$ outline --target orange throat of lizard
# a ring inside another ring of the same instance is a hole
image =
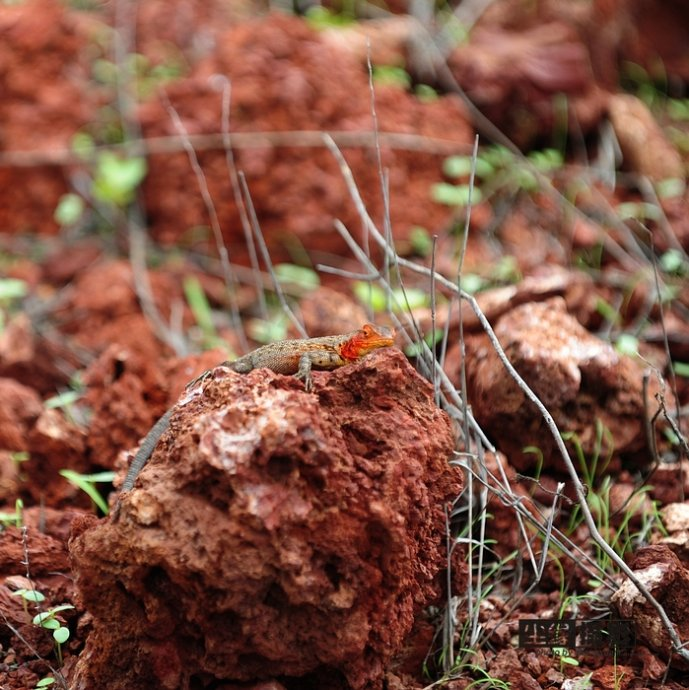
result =
[[[370,324],[366,324],[340,347],[340,355],[344,360],[353,361],[359,359],[374,350],[394,345],[394,330]]]

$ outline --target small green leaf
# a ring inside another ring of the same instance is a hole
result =
[[[95,151],[95,143],[92,137],[88,134],[84,132],[78,132],[72,137],[71,144],[71,148],[77,156],[83,160],[87,160],[91,158]]]
[[[637,337],[625,333],[621,333],[615,344],[615,349],[622,354],[629,355],[634,355],[638,354],[639,341]]]
[[[404,68],[392,65],[373,66],[373,79],[376,84],[396,87],[404,89],[408,89],[411,85],[411,78],[408,72]]]
[[[64,644],[68,640],[70,636],[70,630],[66,627],[60,627],[55,629],[53,633],[53,637],[58,644]]]
[[[414,92],[417,98],[423,103],[427,103],[437,101],[439,97],[438,92],[432,87],[426,84],[417,84],[414,89]]]
[[[503,146],[495,145],[488,148],[482,153],[480,157],[496,169],[504,168],[515,164],[515,156],[510,150]]]
[[[452,206],[466,206],[471,198],[472,203],[477,203],[481,201],[482,197],[481,190],[475,187],[471,193],[470,186],[466,184],[458,185],[453,185],[446,183],[435,183],[431,189],[431,195],[434,202]]]
[[[114,473],[98,473],[94,475],[83,475],[73,470],[67,469],[59,470],[59,474],[72,484],[86,493],[105,516],[110,512],[106,502],[94,485],[95,482],[106,482],[114,480]],[[97,480],[92,478],[97,476]]]
[[[24,298],[28,292],[28,286],[25,280],[10,278],[0,279],[0,301],[6,301]]]
[[[667,273],[678,274],[684,274],[689,273],[689,262],[685,259],[685,255],[679,250],[673,248],[664,253],[660,258],[659,262],[662,270]]]
[[[557,149],[548,148],[541,151],[532,151],[527,157],[538,171],[545,173],[559,169],[563,166],[564,162],[562,155]]]
[[[68,476],[72,473],[77,477],[84,481],[92,483],[110,483],[116,478],[116,472],[112,471],[106,471],[88,474],[80,474],[71,470],[60,470],[61,474],[66,478],[71,478]]]
[[[54,610],[42,612],[33,617],[32,621],[34,625],[39,625],[43,627],[51,629],[59,626],[60,624],[54,617]]]
[[[569,655],[569,651],[565,648],[553,648],[553,652],[560,662],[560,663],[575,666],[579,666],[579,661],[573,657]]]
[[[108,85],[113,85],[117,83],[118,75],[118,66],[113,62],[102,58],[100,59],[96,59],[92,64],[92,75],[95,81]]]
[[[534,192],[538,190],[540,185],[539,181],[535,174],[529,169],[522,167],[517,167],[512,172],[515,184],[518,188],[528,192]]]
[[[419,288],[405,288],[404,290],[398,288],[392,291],[393,295],[393,303],[399,305],[402,310],[406,309],[408,304],[409,309],[414,310],[423,307],[429,306],[430,302],[430,296],[426,291]]]
[[[249,335],[256,341],[260,343],[270,343],[286,339],[288,322],[286,317],[269,321],[257,319],[250,322],[248,328]]]
[[[437,343],[441,341],[444,335],[444,331],[441,329],[436,329],[435,331],[424,336],[424,342],[432,349],[435,345]],[[413,342],[404,349],[405,354],[410,357],[419,356],[425,349],[423,342]]]
[[[462,290],[469,294],[474,294],[485,287],[489,282],[478,274],[469,273],[462,275],[460,284]]]
[[[608,302],[600,297],[596,299],[595,307],[596,311],[605,319],[611,323],[618,323],[621,319],[619,312]]]
[[[669,117],[674,120],[689,120],[689,99],[668,99],[667,105],[667,109]]]
[[[304,290],[311,291],[320,286],[320,279],[317,273],[313,269],[306,267],[293,264],[283,263],[275,266],[275,273],[280,284],[293,284]]]
[[[53,409],[65,407],[73,404],[81,398],[82,394],[80,392],[69,390],[71,391],[66,391],[57,395],[47,399],[44,403],[45,409]]]
[[[37,590],[25,589],[19,589],[12,593],[12,595],[17,596],[21,596],[24,600],[39,603],[45,601],[45,596],[41,592]]]
[[[85,205],[81,196],[73,193],[67,193],[62,196],[59,201],[54,213],[54,218],[57,223],[63,227],[73,225],[82,217],[84,211]]]
[[[320,5],[316,5],[309,8],[306,12],[306,20],[310,27],[315,30],[322,30],[332,28],[340,28],[354,23],[354,16],[349,13],[335,13],[328,9]]]
[[[471,156],[463,156],[457,155],[446,158],[443,163],[443,173],[449,177],[462,177],[470,174],[472,164],[472,160]]]
[[[491,279],[498,282],[517,283],[521,278],[521,276],[518,263],[516,257],[510,254],[502,255],[491,272]]]
[[[54,614],[62,611],[75,609],[75,606],[74,606],[70,604],[62,604],[64,605],[60,605],[53,607],[50,611],[50,613]]]
[[[143,157],[133,158],[124,158],[111,151],[102,151],[97,158],[96,173],[92,188],[94,196],[103,202],[110,203],[123,207],[133,200],[135,191],[146,175],[147,169],[147,163]]]
[[[623,202],[617,206],[617,213],[621,220],[631,219],[644,220],[658,220],[662,215],[659,208],[653,204],[642,202]]]
[[[683,362],[674,362],[673,365],[674,371],[676,375],[686,378],[689,378],[689,363]]]
[[[196,323],[206,337],[211,337],[216,335],[216,330],[213,321],[212,311],[205,292],[199,280],[196,276],[191,275],[185,277],[183,281],[183,290],[187,301],[194,316]]]
[[[54,678],[50,677],[46,677],[38,681],[35,687],[38,690],[38,689],[47,687],[55,683],[56,682]]]
[[[664,199],[672,198],[681,196],[684,192],[686,188],[686,183],[684,179],[680,178],[668,178],[658,182],[656,185],[656,191],[659,198]]]
[[[387,301],[385,292],[378,286],[367,282],[357,281],[353,285],[353,290],[354,294],[361,304],[369,306],[375,313],[383,312],[387,306]]]
[[[427,229],[420,226],[413,226],[410,230],[409,237],[409,241],[414,252],[421,257],[426,257],[432,252],[433,246],[433,241]]]

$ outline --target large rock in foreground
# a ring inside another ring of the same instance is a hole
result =
[[[93,629],[77,666],[73,689],[203,688],[218,679],[242,681],[280,677],[287,687],[378,688],[387,663],[402,645],[418,611],[438,594],[435,576],[444,565],[445,505],[461,492],[461,475],[447,464],[454,447],[449,419],[433,403],[431,386],[418,376],[399,352],[384,351],[335,372],[314,374],[314,394],[307,394],[297,380],[262,370],[241,376],[219,367],[203,389],[186,396],[134,489],[124,499],[118,520],[76,524],[70,553],[85,608],[93,615]]]

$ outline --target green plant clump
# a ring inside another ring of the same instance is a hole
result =
[[[471,194],[472,203],[477,203],[498,192],[515,193],[521,191],[533,193],[539,190],[540,184],[537,172],[547,176],[562,168],[564,162],[562,154],[556,149],[546,149],[529,153],[524,160],[505,147],[496,145],[486,148],[479,153],[475,162],[475,170],[476,182]],[[452,206],[465,206],[469,203],[470,193],[468,179],[474,164],[471,156],[465,155],[449,156],[443,163],[443,171],[447,177],[461,179],[457,184],[441,183],[434,184],[431,189],[431,196],[435,202]]]

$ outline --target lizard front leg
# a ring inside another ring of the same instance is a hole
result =
[[[312,362],[311,353],[305,353],[300,358],[297,372],[294,377],[303,381],[305,390],[309,393],[311,391],[313,386],[311,374],[312,366]]]
[[[306,391],[311,393],[313,386],[311,372],[313,367],[321,369],[335,369],[345,364],[345,360],[341,356],[336,350],[324,349],[317,349],[302,354],[299,360],[298,369],[294,375],[297,379],[302,380]]]

